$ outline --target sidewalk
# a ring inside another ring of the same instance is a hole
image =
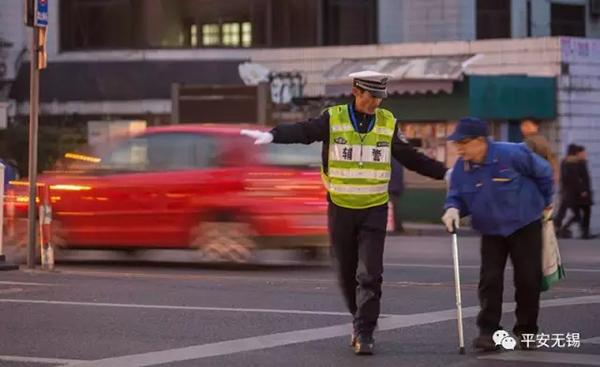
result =
[[[444,225],[440,223],[440,224],[427,223],[413,222],[403,222],[403,226],[405,230],[405,233],[399,235],[414,236],[447,236],[449,235]],[[465,226],[460,228],[458,233],[461,236],[475,237],[480,235],[470,227]],[[388,232],[388,236],[396,236],[399,234]]]

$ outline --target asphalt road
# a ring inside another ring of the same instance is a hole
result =
[[[374,366],[537,366],[600,365],[600,241],[567,240],[560,243],[568,277],[549,292],[544,293],[540,321],[541,331],[550,336],[549,346],[532,352],[512,351],[476,353],[469,344],[477,332],[474,323],[478,305],[476,293],[479,260],[477,238],[461,238],[460,251],[464,320],[467,355],[458,355],[453,275],[449,237],[389,237],[386,248],[382,317],[376,335],[376,356],[354,356],[349,346],[350,318],[346,313],[334,274],[327,264],[297,265],[288,254],[273,253],[263,254],[259,265],[239,267],[196,264],[193,252],[155,252],[139,258],[109,253],[69,253],[53,272],[23,270],[0,272],[0,366],[176,366],[362,366],[368,364]],[[503,327],[510,330],[514,321],[512,271],[507,268]],[[570,333],[572,345],[560,347],[556,344]]]

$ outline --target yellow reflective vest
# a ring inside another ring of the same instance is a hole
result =
[[[353,126],[352,117],[354,113],[348,105],[339,105],[328,108],[330,131],[327,174],[322,170],[323,180],[333,202],[340,207],[359,209],[382,205],[388,202],[388,185],[391,173],[391,145],[396,121],[392,113],[383,109],[376,109],[373,127],[367,134],[359,134]]]

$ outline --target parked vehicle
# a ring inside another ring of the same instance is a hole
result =
[[[89,148],[85,152],[69,153],[57,163],[56,169],[38,176],[40,202],[48,201],[52,208],[52,243],[59,248],[80,249],[198,249],[207,260],[247,262],[255,249],[300,249],[315,254],[328,243],[326,236],[326,194],[320,180],[320,145],[280,145],[254,146],[251,140],[240,136],[241,125],[203,125],[184,124],[148,128],[137,136],[121,139],[107,147]],[[24,247],[26,242],[27,188],[26,182],[14,182],[9,187],[5,205],[12,205],[17,219],[8,242]]]

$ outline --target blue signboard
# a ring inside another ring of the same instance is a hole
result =
[[[35,0],[34,22],[34,26],[39,27],[47,27],[48,23],[48,0]]]

